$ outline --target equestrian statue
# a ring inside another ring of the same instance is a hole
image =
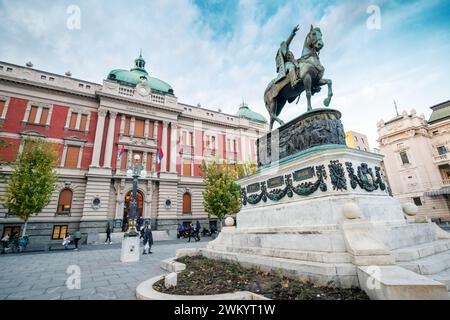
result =
[[[294,55],[289,48],[291,42],[299,29],[298,24],[292,31],[287,40],[281,43],[276,55],[276,70],[278,74],[276,78],[271,81],[264,92],[264,98],[265,104],[270,116],[270,127],[271,131],[275,120],[281,125],[285,123],[278,117],[286,102],[292,103],[296,98],[300,98],[301,93],[305,90],[307,99],[307,111],[311,111],[311,96],[320,91],[320,86],[328,85],[328,96],[323,102],[325,106],[329,106],[332,95],[332,81],[329,79],[323,79],[324,69],[319,60],[319,54],[324,45],[321,30],[317,27],[313,28],[312,24],[308,34],[305,39],[301,58],[296,60]]]

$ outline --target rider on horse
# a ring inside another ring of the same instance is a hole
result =
[[[298,24],[292,31],[290,35],[286,41],[281,42],[280,47],[277,52],[276,57],[276,70],[278,73],[277,77],[274,79],[273,83],[276,83],[288,75],[293,88],[300,80],[297,75],[297,69],[300,67],[293,53],[289,49],[290,44],[296,33],[299,29]]]

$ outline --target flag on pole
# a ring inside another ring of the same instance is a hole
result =
[[[118,159],[121,160],[121,158],[124,152],[124,145],[121,145],[121,146],[118,151]]]
[[[162,148],[161,147],[158,151],[157,159],[157,163],[160,164],[162,159],[163,159],[164,155]]]

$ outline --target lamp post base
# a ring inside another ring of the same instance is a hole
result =
[[[133,237],[129,236],[124,236],[122,243],[121,258],[121,262],[135,262],[139,261],[140,257],[140,240],[138,236]]]

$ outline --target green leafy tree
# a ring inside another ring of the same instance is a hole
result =
[[[237,175],[238,179],[240,179],[249,175],[251,175],[255,173],[257,169],[256,163],[249,160],[248,161],[241,163],[237,164],[236,167]]]
[[[223,218],[231,214],[239,212],[240,208],[240,186],[236,183],[237,177],[236,170],[231,169],[229,164],[221,164],[214,160],[211,162],[202,164],[201,169],[204,174],[205,189],[203,193],[203,202],[205,210],[208,214],[208,216],[215,215],[220,221],[221,226]]]
[[[13,170],[12,174],[7,183],[5,199],[5,206],[9,209],[10,213],[17,216],[25,222],[22,235],[25,235],[28,220],[32,215],[36,215],[42,211],[42,209],[50,203],[52,195],[56,187],[56,183],[57,175],[53,168],[57,158],[57,154],[55,148],[51,144],[39,139],[26,139],[23,151],[12,166]]]

